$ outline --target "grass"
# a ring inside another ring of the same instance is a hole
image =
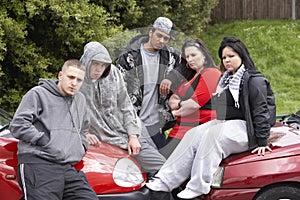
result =
[[[278,115],[294,113],[300,109],[300,56],[299,52],[300,48],[300,20],[247,20],[243,21],[235,21],[217,24],[208,26],[198,37],[204,41],[214,57],[216,64],[221,64],[217,54],[219,45],[223,37],[228,36],[235,36],[240,38],[245,43],[256,66],[257,70],[261,71],[269,80],[275,95]]]

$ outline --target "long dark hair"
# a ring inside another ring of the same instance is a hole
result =
[[[216,66],[212,57],[208,49],[205,44],[201,39],[197,38],[195,39],[190,39],[185,42],[182,47],[182,69],[182,73],[184,77],[188,80],[192,79],[196,73],[196,71],[190,68],[185,58],[185,53],[184,53],[186,48],[189,47],[193,46],[199,49],[203,54],[205,58],[204,66],[204,70],[206,68],[212,68]]]
[[[252,59],[251,58],[247,48],[243,42],[238,38],[230,36],[231,37],[224,37],[220,45],[218,52],[219,57],[221,61],[221,65],[220,68],[223,69],[221,68],[225,69],[224,64],[223,66],[222,52],[225,47],[230,47],[239,55],[242,60],[243,65],[244,63],[245,68],[251,70],[255,70],[255,65]]]

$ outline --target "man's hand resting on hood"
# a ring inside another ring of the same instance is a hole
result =
[[[136,135],[129,135],[128,149],[129,155],[135,155],[139,154],[141,147],[141,146],[138,139]]]
[[[88,132],[86,134],[87,140],[90,146],[91,145],[96,146],[100,145],[100,141],[97,137],[97,136]]]

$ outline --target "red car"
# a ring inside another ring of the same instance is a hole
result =
[[[119,148],[113,146],[102,142],[99,147],[90,146],[90,147],[85,156],[76,166],[76,168],[82,170],[86,175],[89,182],[97,194],[99,199],[104,200],[120,199],[121,200],[146,200],[150,199],[150,194],[147,188],[143,187],[146,181],[146,174],[141,172],[139,164],[124,151]],[[18,200],[23,199],[23,193],[17,182],[17,146],[18,140],[13,138],[7,128],[8,124],[12,117],[0,108],[0,200]]]
[[[269,139],[269,142],[272,148],[272,152],[268,152],[263,156],[257,156],[257,154],[252,154],[248,152],[231,156],[224,160],[215,174],[211,192],[203,198],[206,200],[300,200],[300,129],[300,111],[283,119],[282,123],[277,122],[277,123],[271,130],[271,135]]]

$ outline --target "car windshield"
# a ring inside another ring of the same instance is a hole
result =
[[[9,134],[9,129],[8,131],[7,127],[12,118],[12,116],[8,113],[2,109],[0,109],[0,136],[3,136]]]

